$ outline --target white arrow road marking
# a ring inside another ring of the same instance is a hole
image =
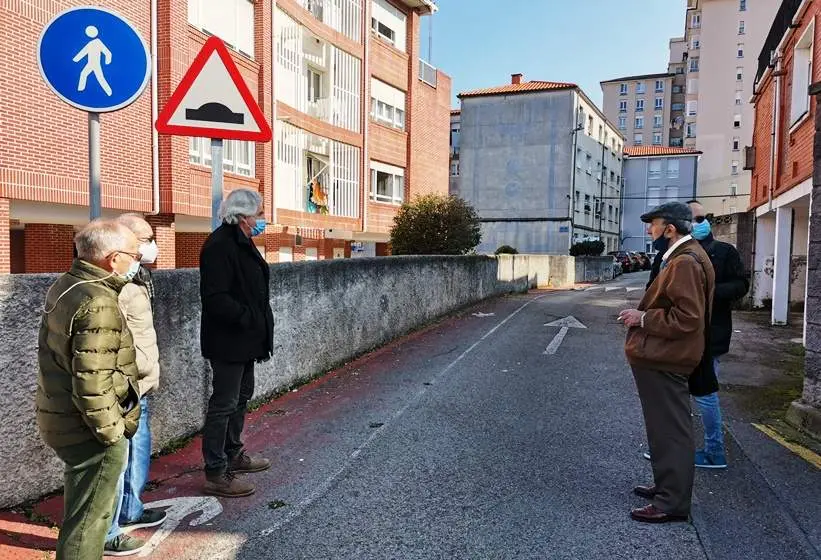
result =
[[[624,288],[620,287],[606,287],[605,290],[605,292],[610,292],[616,290],[620,290]]]
[[[640,287],[630,287],[626,288],[627,292],[631,292],[639,290],[640,290],[644,289]]]
[[[555,336],[543,353],[545,355],[554,355],[565,338],[569,328],[577,328],[586,329],[587,327],[580,322],[573,316],[569,316],[543,325],[549,327],[561,327],[559,332]]]
[[[145,504],[145,508],[166,508],[167,519],[154,534],[140,553],[139,557],[146,557],[153,553],[158,546],[177,528],[184,518],[199,511],[201,512],[199,516],[189,522],[189,526],[193,527],[206,523],[221,513],[223,509],[219,501],[213,496],[205,497],[181,497],[158,501]]]
[[[481,318],[486,317],[490,317],[495,316],[495,313],[488,313],[479,312],[471,314],[473,315],[473,316]]]

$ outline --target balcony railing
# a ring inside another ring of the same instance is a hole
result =
[[[330,98],[325,98],[323,99],[319,99],[315,101],[307,101],[307,113],[312,117],[326,121],[330,118]]]
[[[419,79],[424,82],[434,87],[437,87],[437,69],[433,66],[426,62],[420,59],[419,72]]]

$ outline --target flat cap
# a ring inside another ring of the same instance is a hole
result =
[[[689,205],[680,202],[675,201],[664,203],[654,208],[641,216],[642,222],[649,223],[656,218],[661,218],[670,221],[693,221],[692,212]]]

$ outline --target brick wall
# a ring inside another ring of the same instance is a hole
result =
[[[202,247],[209,234],[200,232],[177,232],[175,242],[175,255],[177,268],[199,268],[199,255]]]
[[[25,273],[25,232],[21,229],[15,229],[10,232],[11,263],[10,272],[14,274]]]
[[[0,199],[0,274],[5,274],[11,272],[12,266],[10,239],[10,203],[8,199]]]
[[[0,70],[0,114],[4,123],[0,128],[0,197],[54,203],[88,205],[87,167],[88,163],[87,146],[88,114],[65,104],[47,87],[39,72],[34,56],[38,39],[45,24],[60,11],[82,2],[47,0],[6,0],[0,4],[0,17],[5,57]],[[137,211],[149,211],[151,196],[151,95],[147,90],[136,102],[122,110],[101,115],[101,178],[103,207]],[[97,5],[115,10],[131,21],[146,40],[150,39],[150,11],[148,1],[102,0]]]
[[[163,214],[164,215],[150,216],[145,217],[153,229],[155,237],[159,250],[159,254],[155,266],[159,269],[175,268],[176,264],[176,235],[174,217],[173,215]]]
[[[779,132],[775,157],[776,178],[772,196],[778,196],[811,177],[813,170],[814,117],[816,109],[816,100],[811,97],[809,114],[796,124],[791,116],[794,48],[821,9],[819,5],[811,4],[802,18],[799,27],[791,30],[783,49],[781,88],[779,102]],[[756,147],[756,167],[753,173],[751,187],[751,208],[767,203],[770,186],[770,171],[771,133],[775,84],[775,79],[771,76],[759,85],[755,109],[755,120],[752,144]],[[812,82],[821,81],[821,49],[813,49]],[[821,27],[815,26],[815,45],[821,38]],[[801,92],[803,96],[809,93]]]
[[[417,79],[413,99],[415,114],[409,152],[409,157],[412,170],[411,195],[434,193],[447,195],[449,191],[449,147],[451,79],[442,72],[438,72],[436,89]]]
[[[29,224],[25,226],[24,235],[25,273],[42,273],[68,270],[73,260],[74,248],[73,241],[75,233],[74,227],[69,225],[45,224]]]

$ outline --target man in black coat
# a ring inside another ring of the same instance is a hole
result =
[[[202,305],[201,332],[202,355],[210,361],[213,374],[213,391],[208,405],[202,443],[206,480],[204,493],[225,497],[250,496],[255,490],[254,486],[239,478],[235,474],[264,471],[270,467],[270,460],[251,456],[244,451],[241,437],[248,402],[254,393],[254,363],[270,359],[273,348],[273,315],[269,300],[269,266],[250,239],[265,230],[262,199],[257,191],[237,188],[226,197],[219,212],[223,224],[207,238],[200,255],[200,289]]]
[[[712,355],[714,371],[718,376],[720,357],[729,352],[730,343],[733,330],[732,321],[732,304],[745,295],[749,289],[749,282],[739,253],[732,245],[715,240],[711,232],[711,224],[706,218],[704,207],[696,200],[690,200],[689,204],[693,215],[693,237],[699,241],[711,260],[715,273],[715,289],[710,326],[710,350]],[[727,468],[724,444],[721,413],[717,391],[707,395],[694,397],[700,410],[704,426],[705,440],[703,449],[696,451],[696,466],[703,468]],[[659,252],[654,260],[648,287],[652,284],[659,272],[662,252]]]

